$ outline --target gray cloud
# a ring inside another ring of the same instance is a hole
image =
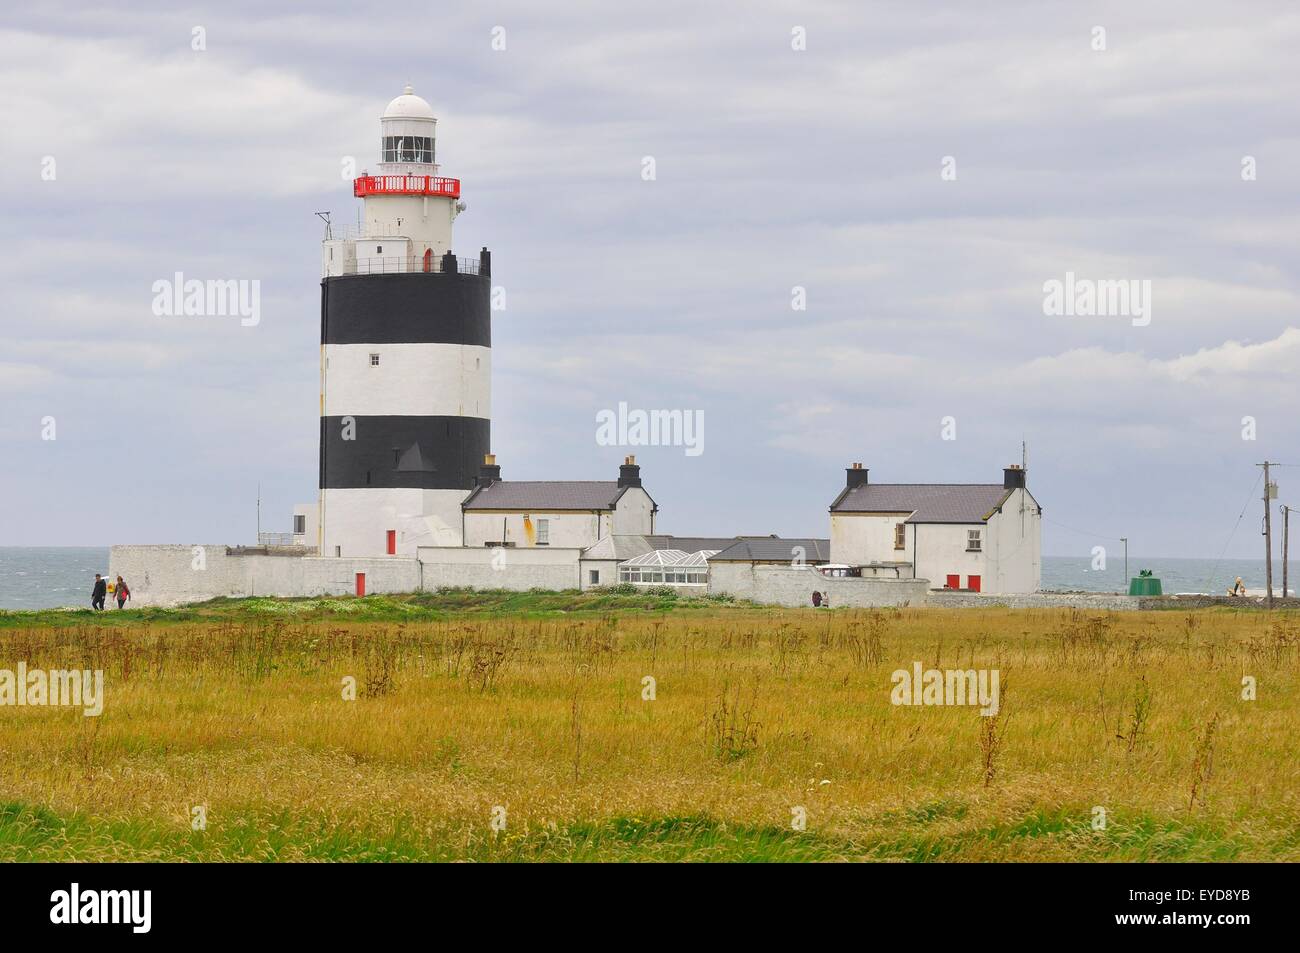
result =
[[[320,224],[311,213],[356,214],[341,162],[373,163],[379,111],[408,80],[436,106],[443,170],[462,179],[469,209],[456,225],[462,255],[489,244],[509,308],[494,319],[494,443],[507,477],[586,478],[612,473],[623,451],[594,444],[595,412],[616,405],[701,408],[707,417],[704,455],[664,447],[638,453],[667,531],[822,534],[844,464],[863,459],[879,480],[993,481],[1029,440],[1033,488],[1047,511],[1046,550],[1085,553],[1093,541],[1058,525],[1132,538],[1137,553],[1218,555],[1263,458],[1296,460],[1297,228],[1296,44],[1300,23],[1290,4],[1096,3],[902,4],[661,4],[649,9],[511,4],[409,12],[328,2],[287,14],[241,2],[183,7],[145,3],[117,12],[69,2],[13,12],[0,36],[0,106],[6,332],[0,358],[0,486],[11,501],[0,542],[24,544],[245,540],[252,534],[255,486],[262,482],[264,524],[287,526],[290,505],[314,497]],[[150,309],[152,282],[175,273],[261,281],[263,320],[157,318]],[[1071,270],[1081,277],[1151,279],[1153,322],[1044,316],[1042,284]],[[1232,552],[1254,556],[1258,538],[1239,532]],[[1258,442],[1240,440],[1242,416],[1258,418]],[[1089,49],[1091,27],[1107,27],[1107,52]],[[792,26],[808,28],[808,51],[790,50]],[[958,417],[958,440],[939,440],[944,415]],[[1242,156],[1256,156],[1258,181],[1241,181]],[[507,27],[507,51],[490,50],[492,26]],[[807,288],[808,310],[790,310],[792,286]],[[45,415],[58,419],[58,441],[39,439]],[[642,156],[656,157],[658,180],[640,180]],[[940,160],[956,157],[957,181],[940,181]],[[207,51],[189,49],[194,25],[207,29]],[[39,177],[45,155],[57,159],[57,181]]]

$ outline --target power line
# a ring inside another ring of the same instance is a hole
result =
[[[1255,490],[1263,476],[1262,470],[1251,489],[1243,506],[1240,514],[1219,556],[1212,565],[1209,575],[1205,581],[1204,586],[1207,592],[1219,565],[1222,561],[1224,555],[1228,549],[1235,534],[1238,529],[1247,509],[1254,500]]]
[[[1076,533],[1098,539],[1103,539],[1109,541],[1122,542],[1124,538],[1120,537],[1112,537],[1094,532],[1079,530],[1043,516],[1043,521]]]

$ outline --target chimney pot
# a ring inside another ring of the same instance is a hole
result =
[[[476,486],[486,486],[501,480],[501,468],[496,463],[495,454],[487,453],[484,457],[484,463],[480,466],[478,476],[475,481]]]
[[[627,455],[623,465],[621,465],[617,484],[619,488],[628,487],[641,487],[640,467],[636,464],[634,455]]]

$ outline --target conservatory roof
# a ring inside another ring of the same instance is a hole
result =
[[[640,567],[707,568],[707,559],[717,551],[705,550],[689,553],[679,550],[656,550],[634,557],[621,564],[626,567]]]

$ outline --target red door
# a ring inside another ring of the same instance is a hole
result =
[[[967,588],[975,592],[981,592],[981,575],[969,575]]]
[[[957,574],[949,574],[946,578],[946,587],[955,590],[960,588],[960,576]]]
[[[423,271],[427,273],[431,272],[432,249],[430,248],[425,251],[423,258]]]
[[[396,530],[387,530],[387,555],[396,555]]]
[[[366,578],[365,573],[359,572],[355,574],[355,588],[356,596],[360,597],[364,597],[366,593]]]

